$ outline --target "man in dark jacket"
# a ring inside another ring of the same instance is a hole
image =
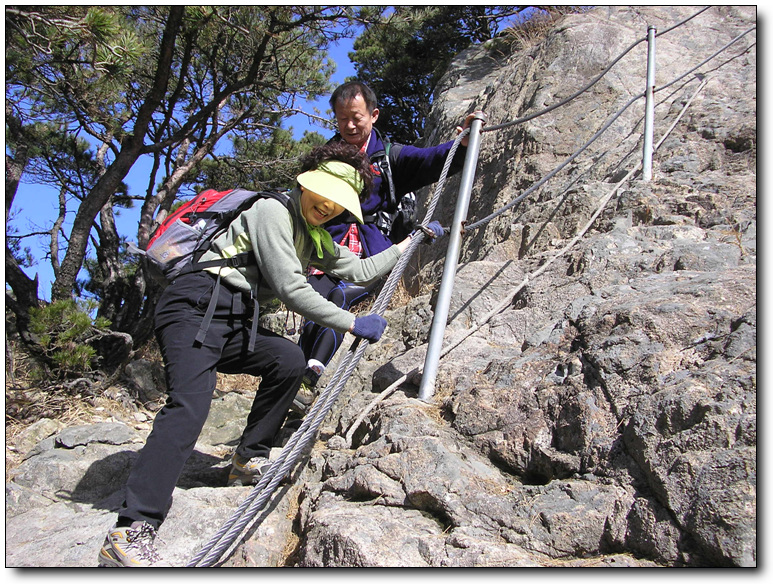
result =
[[[385,151],[385,141],[374,127],[379,115],[376,96],[372,90],[361,82],[350,82],[336,88],[329,101],[335,115],[339,132],[332,140],[342,140],[356,146],[370,158],[375,182],[361,204],[365,222],[359,225],[351,216],[345,216],[324,226],[334,240],[362,257],[375,255],[391,246],[389,221],[384,219],[394,214],[402,196],[438,181],[453,141],[429,148],[391,144],[391,154],[385,159],[379,154]],[[303,414],[314,399],[316,382],[342,343],[343,337],[340,333],[311,321],[307,321],[302,331],[299,343],[307,359],[307,367],[302,387],[292,409]],[[324,297],[338,306],[347,310],[366,299],[380,283],[374,283],[367,287],[353,285],[315,270],[309,277],[311,285]],[[467,143],[466,136],[456,151],[449,173],[458,172],[463,166]],[[470,124],[475,115],[470,114],[459,132]],[[391,168],[391,174],[384,166],[388,163]]]

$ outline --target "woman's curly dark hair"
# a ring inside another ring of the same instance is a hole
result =
[[[360,200],[364,200],[367,195],[371,191],[373,183],[373,176],[368,157],[360,152],[359,148],[342,141],[336,141],[315,148],[301,159],[301,172],[304,172],[315,169],[323,162],[330,160],[338,160],[352,166],[360,175],[365,185],[360,195]]]

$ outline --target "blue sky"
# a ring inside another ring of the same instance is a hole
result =
[[[47,186],[22,183],[14,200],[12,219],[9,223],[17,228],[19,234],[48,230],[58,215],[58,196],[56,190]],[[44,259],[48,250],[48,237],[31,237],[22,240],[22,248],[29,247],[32,255],[38,263],[30,268],[24,268],[25,273],[32,279],[37,272],[39,279],[38,296],[45,300],[50,300],[51,285],[53,281],[53,271],[49,259]],[[344,39],[329,48],[329,56],[336,64],[336,70],[332,77],[333,86],[341,84],[348,77],[354,75],[355,71],[347,55],[353,50],[353,39]],[[129,173],[126,179],[131,195],[144,195],[152,163],[149,159],[138,161]],[[135,202],[135,210],[120,210],[120,216],[116,217],[117,228],[120,234],[136,241],[136,233],[139,216],[139,204]],[[333,131],[309,123],[307,117],[297,114],[284,123],[284,127],[293,128],[295,139],[300,139],[307,130],[318,132],[326,137],[332,137]],[[324,96],[313,102],[308,102],[304,108],[311,113],[315,107],[323,114],[329,109],[328,101],[329,96]],[[63,256],[66,242],[60,240],[60,260]],[[230,148],[226,140],[219,147]],[[72,218],[75,209],[72,209],[67,217]],[[224,190],[234,185],[223,185]],[[64,229],[69,233],[69,228]]]

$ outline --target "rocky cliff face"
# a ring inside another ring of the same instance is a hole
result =
[[[656,94],[655,141],[665,138],[654,156],[653,181],[643,182],[638,174],[620,182],[640,160],[644,100],[630,106],[604,134],[549,182],[515,206],[465,236],[445,341],[457,346],[440,360],[435,396],[427,403],[416,398],[445,246],[423,247],[405,278],[416,295],[406,306],[389,311],[387,336],[368,350],[301,466],[221,563],[226,566],[756,566],[756,30],[693,73]],[[6,566],[88,566],[96,563],[96,551],[121,499],[123,481],[148,425],[107,424],[64,429],[49,421],[38,426],[43,437],[6,483]],[[537,112],[575,93],[653,25],[661,32],[698,11],[692,7],[604,7],[561,19],[538,44],[505,54],[482,46],[460,55],[437,94],[431,143],[446,140],[466,112],[484,109],[490,127]],[[646,43],[640,44],[587,92],[560,108],[522,124],[484,133],[470,209],[470,224],[503,207],[571,156],[646,84]],[[233,393],[215,398],[208,426],[177,490],[171,514],[160,532],[162,556],[182,566],[217,530],[250,489],[222,487],[249,396]],[[657,38],[657,86],[662,88],[756,24],[755,7],[714,7]],[[448,182],[436,218],[450,224],[459,177]],[[383,390],[406,373],[407,381],[358,419]],[[491,309],[510,297],[506,307],[492,316]],[[53,540],[62,554],[50,556]]]

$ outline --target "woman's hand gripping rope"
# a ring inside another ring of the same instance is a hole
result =
[[[438,221],[431,221],[427,226],[421,225],[410,235],[413,236],[420,231],[426,235],[424,242],[430,245],[445,235],[445,230]]]

